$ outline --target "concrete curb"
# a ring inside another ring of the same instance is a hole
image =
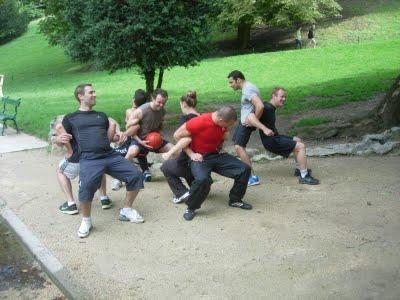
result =
[[[50,251],[40,242],[17,216],[6,206],[0,210],[0,217],[4,222],[16,235],[20,241],[40,264],[51,279],[61,291],[68,299],[94,299],[90,292],[84,287],[74,280],[70,273]]]

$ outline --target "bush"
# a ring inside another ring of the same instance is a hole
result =
[[[29,21],[31,21],[40,18],[44,16],[44,9],[40,7],[40,5],[33,3],[27,3],[23,5],[22,10],[27,13]]]
[[[23,34],[26,30],[29,22],[29,18],[27,13],[21,9],[19,2],[12,0],[4,0],[0,2],[0,45],[5,43]]]

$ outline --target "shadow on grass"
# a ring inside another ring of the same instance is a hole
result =
[[[289,50],[295,50],[295,45],[293,36],[295,29],[292,27],[260,26],[252,28],[249,46],[245,49],[240,49],[237,40],[233,38],[217,41],[212,44],[212,50],[208,57],[222,57],[256,53],[271,52]],[[354,17],[366,15],[372,13],[384,13],[393,11],[393,9],[400,9],[399,1],[391,0],[374,0],[357,1],[347,0],[338,2],[343,6],[342,17],[338,18],[333,18],[322,20],[317,23],[317,29],[324,29],[344,22]],[[303,33],[307,33],[310,24],[304,24]],[[356,42],[358,38],[350,40],[348,42]],[[237,29],[232,27],[230,30],[233,32]],[[303,40],[305,48],[307,41]]]

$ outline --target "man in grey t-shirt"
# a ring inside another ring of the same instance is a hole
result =
[[[245,80],[243,73],[237,70],[233,70],[228,76],[228,80],[230,87],[234,90],[241,90],[241,114],[240,121],[233,135],[233,139],[235,150],[242,161],[252,167],[250,158],[245,149],[251,135],[254,130],[258,129],[268,136],[274,135],[273,131],[262,124],[259,120],[263,112],[264,105],[261,99],[259,89],[253,84]],[[255,175],[252,168],[252,174],[249,179],[248,186],[257,185],[260,183],[259,177]]]

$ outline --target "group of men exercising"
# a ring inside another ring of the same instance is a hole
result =
[[[67,157],[60,162],[58,169],[58,180],[67,198],[66,202],[60,206],[60,211],[69,214],[77,214],[78,210],[73,197],[70,179],[79,176],[79,195],[80,209],[83,217],[78,232],[79,238],[87,237],[92,229],[91,206],[95,192],[99,189],[100,201],[104,210],[113,206],[106,193],[106,173],[118,180],[113,189],[119,188],[123,182],[126,186],[126,194],[123,208],[119,212],[119,220],[140,223],[145,220],[132,206],[139,192],[144,186],[143,181],[151,181],[151,176],[146,156],[149,151],[161,153],[165,161],[161,168],[174,195],[173,203],[185,202],[187,206],[183,215],[184,219],[188,221],[193,219],[208,195],[213,181],[211,176],[212,172],[235,180],[229,194],[228,206],[249,210],[252,206],[242,200],[248,187],[259,184],[261,180],[253,172],[246,146],[253,131],[259,129],[260,138],[264,147],[271,152],[286,157],[293,153],[295,158],[295,175],[299,176],[299,184],[319,185],[319,181],[311,176],[311,170],[307,169],[307,159],[305,145],[300,139],[279,134],[275,124],[275,110],[285,105],[287,91],[279,86],[273,90],[269,102],[263,102],[257,87],[246,80],[242,72],[235,70],[228,75],[229,84],[232,89],[241,91],[241,103],[240,120],[233,135],[233,143],[239,159],[223,151],[223,143],[228,137],[228,129],[237,122],[237,112],[233,106],[224,106],[213,112],[201,114],[196,111],[197,97],[195,92],[189,92],[181,97],[180,105],[182,110],[181,125],[174,133],[175,145],[166,140],[162,140],[161,146],[155,150],[146,141],[146,135],[152,131],[161,132],[165,113],[164,107],[168,99],[168,93],[162,89],[157,89],[152,93],[150,102],[146,102],[146,93],[141,90],[135,91],[133,107],[126,111],[126,129],[123,133],[116,122],[103,113],[92,110],[96,103],[96,92],[91,84],[81,84],[75,90],[75,97],[79,104],[78,110],[64,117],[56,140],[57,144],[67,146]],[[130,161],[137,157],[142,172]],[[115,148],[111,147],[110,142],[116,142],[119,146]],[[185,179],[188,187],[184,185],[181,179]]]

